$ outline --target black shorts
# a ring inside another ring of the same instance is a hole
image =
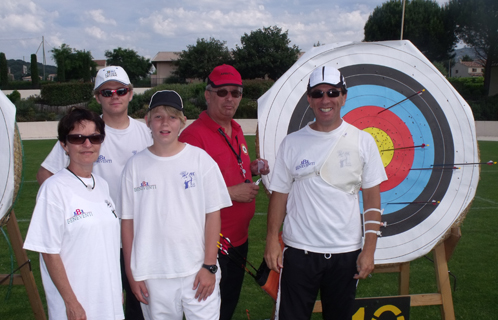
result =
[[[276,320],[309,320],[319,291],[321,295],[323,319],[351,319],[356,290],[357,280],[353,278],[357,271],[356,264],[358,255],[362,250],[338,254],[332,254],[314,253],[290,247],[286,247],[284,251],[279,292],[276,311]]]

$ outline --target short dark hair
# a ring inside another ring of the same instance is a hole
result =
[[[105,124],[103,120],[99,115],[94,112],[87,109],[82,108],[78,107],[74,107],[69,110],[68,114],[62,117],[58,125],[58,140],[64,144],[66,144],[67,135],[75,128],[75,124],[84,121],[90,121],[95,123],[96,129],[99,133],[105,136]]]

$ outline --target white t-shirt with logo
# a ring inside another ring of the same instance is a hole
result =
[[[228,191],[222,175],[216,162],[203,150],[185,143],[185,148],[176,155],[169,157],[158,157],[146,149],[130,159],[123,170],[122,183],[122,219],[134,219],[134,238],[131,255],[131,268],[134,279],[140,281],[149,279],[185,277],[198,272],[203,264],[205,253],[205,223],[207,214],[232,205]]]
[[[106,136],[100,150],[100,155],[98,159],[94,164],[93,172],[102,177],[108,182],[111,196],[115,203],[120,203],[120,191],[121,173],[128,159],[136,153],[141,151],[152,144],[152,139],[150,129],[143,123],[129,117],[130,123],[126,129],[115,129],[105,125]],[[69,158],[58,141],[50,153],[41,165],[50,172],[55,173],[62,169],[67,167],[69,163]]]
[[[36,203],[24,245],[24,249],[44,253],[60,255],[71,287],[84,310],[88,319],[123,319],[121,274],[119,261],[120,249],[120,224],[105,180],[94,174],[95,188],[90,191],[69,170],[62,170],[47,179],[39,189]],[[49,319],[67,319],[64,301],[54,284],[40,253],[40,268],[48,306]],[[93,185],[92,179],[82,179],[86,184]]]
[[[331,186],[319,176],[313,173],[319,170],[329,154],[331,149],[349,125],[344,120],[340,127],[330,132],[320,132],[312,129],[308,126],[285,137],[279,148],[271,179],[270,190],[282,193],[289,194],[287,204],[287,213],[284,221],[283,232],[283,239],[285,244],[295,248],[320,253],[341,253],[354,251],[361,248],[361,219],[358,194],[354,193],[347,193]],[[372,136],[361,130],[358,145],[360,157],[363,163],[362,188],[371,188],[388,179],[376,144]]]

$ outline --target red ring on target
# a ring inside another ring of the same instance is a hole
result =
[[[414,146],[412,136],[408,128],[402,120],[395,114],[389,110],[375,106],[363,106],[352,110],[342,117],[344,120],[361,130],[369,132],[373,129],[381,130],[384,134],[373,135],[384,163],[388,180],[384,181],[380,186],[380,192],[389,191],[399,185],[408,175],[413,164],[414,158],[414,148],[405,148]]]

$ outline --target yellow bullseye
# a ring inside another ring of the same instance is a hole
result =
[[[379,150],[384,167],[387,167],[393,158],[394,154],[394,145],[392,140],[386,132],[378,128],[372,127],[368,127],[362,130],[369,133],[373,136]],[[383,150],[392,150],[390,151],[381,151]]]

